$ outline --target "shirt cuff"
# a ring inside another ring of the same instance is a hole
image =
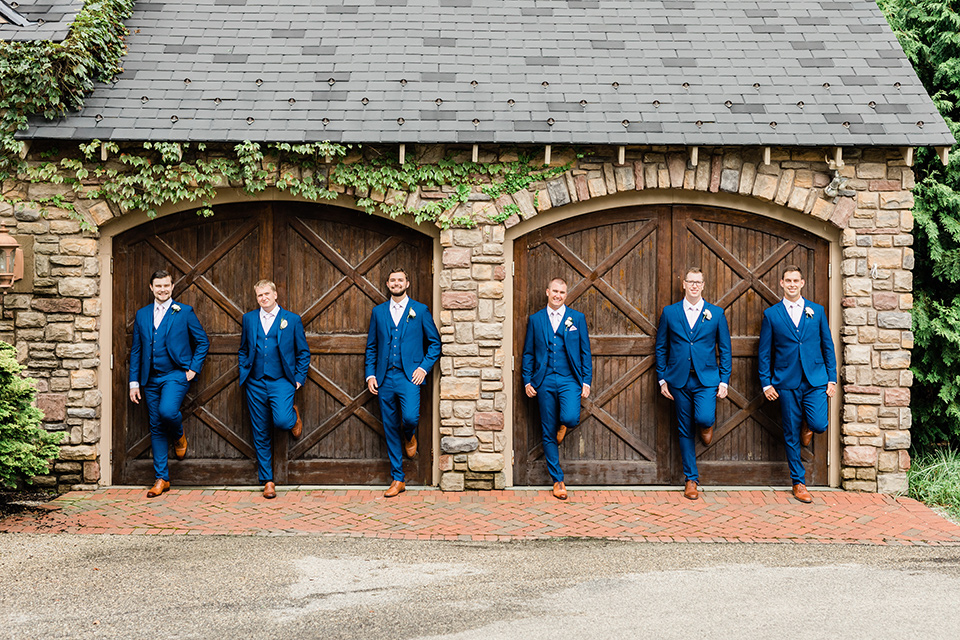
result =
[[[658,386],[661,386],[667,382],[663,379],[659,379],[661,380],[658,380]]]
[[[723,388],[727,388],[728,386],[728,384],[724,382],[720,382],[719,385],[719,387]]]
[[[762,391],[765,392],[769,389],[773,389],[773,385],[768,385],[764,387],[763,386]]]
[[[129,388],[132,389],[137,389],[140,387],[139,382],[130,382],[129,384]]]
[[[377,377],[374,375],[370,375],[365,378],[365,382],[369,382],[370,379],[374,379]]]

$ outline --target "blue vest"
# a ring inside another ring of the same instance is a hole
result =
[[[392,316],[390,320],[391,326],[388,365],[387,369],[397,368],[402,370],[402,364],[400,348],[400,327],[404,321],[404,317],[402,317],[399,325],[393,327]]]
[[[566,328],[562,323],[558,328],[557,332],[551,335],[547,347],[547,375],[553,374],[570,377],[575,377],[568,358],[564,345],[563,334]]]
[[[277,336],[279,329],[280,318],[279,313],[272,325],[268,334],[264,333],[258,316],[257,322],[258,326],[255,356],[250,376],[258,380],[264,378],[276,379],[283,378],[285,374],[283,369]]]
[[[180,369],[170,358],[166,346],[167,331],[159,331],[159,329],[154,329],[152,334],[151,345],[151,373],[155,373],[158,375],[163,375]],[[160,326],[163,327],[163,321],[169,322],[173,321],[167,316],[173,313],[172,309],[168,309]]]

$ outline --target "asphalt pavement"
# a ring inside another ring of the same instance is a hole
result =
[[[667,544],[580,539],[491,542],[421,541],[315,536],[187,536],[173,537],[0,533],[0,638],[23,640],[63,638],[92,639],[411,639],[532,640],[638,638],[676,639],[857,638],[959,638],[960,630],[960,546],[821,544]]]

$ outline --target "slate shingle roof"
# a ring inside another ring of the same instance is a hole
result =
[[[98,87],[82,111],[52,123],[34,121],[26,137],[140,140],[435,142],[736,145],[948,145],[954,142],[873,0],[735,0],[273,0],[140,0],[131,19],[125,70],[112,85]]]
[[[23,0],[19,2],[7,0],[7,4],[19,14],[34,24],[22,27],[12,24],[0,24],[0,40],[13,41],[37,41],[42,40],[61,41],[67,37],[71,26],[77,15],[84,5],[84,0],[39,0],[35,2],[30,0]]]

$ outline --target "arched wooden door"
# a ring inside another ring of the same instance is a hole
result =
[[[725,308],[732,334],[734,362],[729,399],[718,402],[717,430],[712,446],[697,448],[701,479],[706,484],[785,484],[788,480],[777,403],[764,402],[756,372],[757,341],[763,309],[779,300],[779,271],[785,264],[798,263],[806,268],[805,295],[827,306],[828,242],[779,221],[715,208],[664,205],[621,209],[572,219],[531,232],[515,243],[515,389],[522,389],[519,363],[528,315],[545,306],[546,282],[557,275],[569,282],[568,304],[586,314],[594,360],[594,382],[590,399],[584,402],[581,427],[569,434],[561,447],[561,463],[570,484],[631,484],[676,483],[682,481],[673,405],[660,395],[656,378],[654,348],[656,325],[663,307],[682,298],[679,281],[686,266],[701,266],[707,283],[704,298]],[[543,484],[549,481],[543,456],[536,403],[517,392],[514,413],[514,475],[518,484]],[[826,484],[826,439],[818,438],[804,454],[810,484]]]
[[[203,371],[192,385],[184,404],[185,428],[190,447],[185,461],[171,460],[171,476],[177,484],[255,484],[257,480],[251,430],[242,390],[237,383],[237,363],[242,313],[257,307],[251,286],[261,278],[273,279],[278,284],[279,304],[302,315],[312,358],[307,384],[297,392],[296,401],[304,421],[304,436],[294,442],[284,433],[274,439],[274,468],[277,481],[284,484],[383,483],[390,478],[377,400],[367,390],[363,378],[366,333],[372,307],[387,299],[384,283],[388,270],[401,265],[411,274],[410,296],[429,303],[432,289],[432,244],[429,238],[397,223],[330,207],[300,203],[258,203],[220,206],[212,218],[200,218],[192,211],[150,222],[114,238],[114,472],[117,483],[142,483],[153,481],[146,408],[129,403],[126,392],[133,319],[137,309],[153,300],[147,287],[149,274],[164,267],[174,275],[174,298],[193,306],[212,343]],[[419,455],[405,464],[409,482],[422,483],[430,481],[432,393],[424,393],[422,402]]]

